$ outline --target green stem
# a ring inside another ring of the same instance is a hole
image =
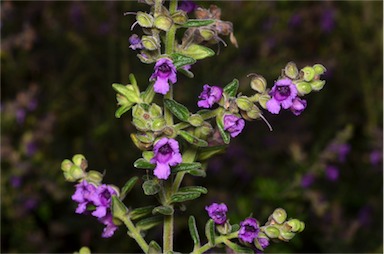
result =
[[[183,153],[182,158],[182,162],[185,163],[190,163],[195,161],[196,154],[197,150],[195,147],[191,147]],[[172,187],[172,190],[174,193],[177,192],[180,186],[182,181],[185,174],[185,172],[183,171],[177,173]]]
[[[170,28],[166,35],[165,46],[165,53],[169,55],[170,54],[172,54],[174,50],[174,46],[176,31],[177,29],[175,25],[173,24]],[[169,11],[171,15],[177,10],[177,0],[171,0],[170,3],[169,7]]]
[[[214,246],[212,246],[208,243],[207,243],[199,248],[195,249],[191,254],[201,254],[216,246],[221,243],[224,243],[230,239],[237,238],[238,236],[238,231],[237,231],[227,235],[221,235],[215,238],[215,241],[216,245]]]
[[[173,116],[170,110],[166,107],[164,107],[164,118],[166,122],[166,125],[171,126],[172,126],[174,122],[173,120]],[[164,99],[174,100],[173,99],[173,85],[169,84],[170,88],[167,94],[165,94]]]
[[[132,222],[129,217],[125,216],[118,218],[122,220],[128,229],[129,233],[130,233],[129,235],[137,242],[140,247],[144,252],[144,253],[148,253],[149,246],[148,245],[145,240],[141,235],[139,231]]]

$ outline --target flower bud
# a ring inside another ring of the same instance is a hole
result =
[[[154,118],[161,117],[162,115],[162,108],[156,104],[152,103],[149,109],[149,112],[152,118]]]
[[[292,239],[295,235],[295,233],[291,232],[287,232],[284,231],[280,232],[280,234],[279,239],[284,241],[288,241]]]
[[[188,21],[188,17],[186,13],[187,12],[181,11],[177,11],[171,15],[172,18],[174,23],[179,24],[177,25],[181,25],[187,22]]]
[[[158,119],[154,119],[152,123],[151,130],[154,131],[159,131],[163,130],[166,125],[166,122],[164,118],[156,118]]]
[[[265,110],[266,108],[266,104],[271,98],[271,96],[266,94],[265,95],[261,95],[259,98],[259,102],[260,106],[264,108]]]
[[[301,222],[297,219],[292,219],[286,222],[286,224],[290,226],[291,229],[289,229],[293,232],[297,232],[301,227]]]
[[[66,159],[62,161],[61,165],[61,169],[65,172],[69,171],[71,167],[73,164],[70,160]]]
[[[144,132],[146,133],[139,133],[137,134],[137,138],[139,141],[144,143],[151,144],[154,142],[155,138],[153,134],[154,133],[148,132]]]
[[[319,64],[315,64],[314,66],[313,64],[313,68],[314,70],[316,75],[321,75],[325,73],[326,69],[323,65]]]
[[[275,209],[272,215],[273,220],[278,224],[283,224],[287,217],[287,215],[286,211],[282,208],[278,208],[276,209]]]
[[[303,81],[298,81],[300,82],[295,83],[297,89],[300,95],[304,95],[309,93],[313,90],[312,89],[311,85],[307,82]]]
[[[236,103],[239,109],[240,108],[242,110],[246,111],[250,111],[253,107],[254,105],[246,96],[242,96],[238,98],[236,98]]]
[[[159,29],[168,32],[171,27],[173,24],[173,20],[169,17],[165,15],[160,15],[156,17],[154,21],[154,26]]]
[[[83,177],[84,176],[84,172],[80,167],[76,165],[72,165],[68,172],[69,176],[73,179],[77,180]]]
[[[278,238],[280,234],[280,230],[276,227],[271,225],[270,226],[266,226],[264,230],[265,234],[270,238]]]
[[[319,91],[324,87],[325,83],[325,81],[323,80],[315,80],[310,83],[311,87],[314,91]]]
[[[259,93],[264,93],[266,89],[267,83],[267,82],[263,76],[259,75],[256,75],[252,77],[250,85],[252,89],[258,92]]]
[[[132,114],[133,118],[141,118],[142,116],[145,112],[145,111],[140,105],[137,105],[133,106],[132,110]]]
[[[130,101],[124,96],[120,94],[116,94],[116,98],[119,106],[120,105],[132,104],[132,102]]]
[[[133,142],[137,148],[143,151],[148,150],[151,148],[152,144],[150,143],[151,144],[141,142],[137,137],[137,134],[131,133],[131,135],[130,136]]]
[[[252,120],[256,119],[260,117],[260,109],[255,105],[253,105],[252,109],[248,111],[244,114],[242,112],[242,116],[247,120]]]
[[[77,154],[73,156],[72,161],[73,161],[75,165],[79,166],[80,168],[84,170],[86,169],[88,165],[87,161],[83,155],[81,154]]]
[[[137,118],[133,118],[132,122],[133,124],[136,128],[137,129],[141,131],[147,131],[149,130],[151,126],[151,122],[142,120],[143,119]]]
[[[305,81],[309,82],[313,80],[315,76],[315,71],[313,67],[307,66],[302,69],[301,68],[301,73],[302,77],[304,80]]]
[[[155,37],[151,36],[143,36],[142,39],[142,43],[145,48],[150,51],[158,49],[160,46],[159,42],[158,41]]]
[[[201,126],[203,124],[204,120],[201,115],[197,114],[191,114],[193,115],[189,116],[188,121],[192,126],[197,127]]]
[[[199,32],[201,36],[202,36],[205,41],[208,41],[213,38],[215,34],[214,31],[213,31],[210,29],[199,29]]]
[[[216,225],[216,228],[218,232],[222,235],[226,235],[230,233],[231,233],[232,227],[228,221],[227,220],[224,224],[220,225]]]
[[[298,232],[302,232],[305,228],[305,223],[301,221],[300,222],[300,229],[299,227]]]
[[[136,19],[138,23],[141,27],[149,28],[153,26],[154,18],[149,14],[139,11],[136,15]]]
[[[203,122],[203,124],[199,127],[195,129],[195,135],[200,138],[204,139],[213,132],[213,128],[211,124],[207,122]]]
[[[79,254],[91,254],[91,252],[89,248],[85,246],[83,247],[79,250]]]
[[[176,132],[173,127],[169,126],[165,126],[164,130],[163,128],[163,133],[167,136],[171,138],[172,138],[176,136]]]
[[[86,179],[88,182],[92,182],[98,185],[99,184],[102,182],[103,178],[103,174],[102,174],[99,172],[94,170],[90,170],[87,174]]]
[[[299,75],[298,69],[295,63],[293,62],[289,62],[286,66],[284,70],[284,73],[288,78],[293,79],[297,79],[298,77],[298,73]]]

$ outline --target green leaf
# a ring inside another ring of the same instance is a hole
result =
[[[134,165],[135,168],[146,169],[154,169],[155,167],[155,165],[142,158],[140,158],[136,160],[133,165]]]
[[[154,157],[154,152],[152,151],[144,151],[143,150],[142,155],[144,159],[144,160],[149,161]]]
[[[160,191],[161,187],[157,180],[148,180],[143,183],[142,187],[145,194],[146,195],[154,195],[158,193]]]
[[[137,84],[136,78],[135,77],[133,73],[132,73],[130,74],[129,75],[129,79],[134,90],[136,94],[140,94],[140,90]]]
[[[222,119],[224,117],[217,116],[216,119],[217,126],[221,135],[222,138],[225,144],[229,144],[230,142],[230,134],[224,130],[224,127]]]
[[[199,60],[215,55],[215,53],[212,49],[196,44],[191,44],[188,48],[180,50],[180,54],[181,52],[182,54],[193,58],[197,60]]]
[[[199,197],[200,197],[201,193],[199,192],[177,192],[171,196],[171,202],[174,203],[178,203],[187,201],[195,199]]]
[[[179,68],[181,69],[178,69],[178,73],[179,72],[183,74],[189,78],[193,78],[194,76],[194,74],[190,71],[183,68]]]
[[[179,190],[179,192],[200,192],[202,194],[207,194],[208,192],[208,191],[205,187],[199,186],[187,186],[185,187],[181,187]]]
[[[128,209],[115,194],[114,196],[113,194],[112,199],[112,206],[111,208],[113,217],[120,219],[124,218],[128,211]]]
[[[128,111],[132,108],[134,104],[126,104],[121,106],[116,110],[115,115],[116,118],[120,118],[122,114],[123,114]]]
[[[205,234],[207,238],[208,242],[209,245],[213,247],[214,245],[215,247],[215,224],[213,220],[211,219],[210,218],[206,224],[205,229]]]
[[[236,252],[234,253],[254,253],[254,251],[252,249],[238,245],[239,244],[234,243],[229,240],[225,241],[224,240],[224,244],[228,246],[230,248]]]
[[[174,210],[172,206],[157,206],[159,207],[155,207],[152,211],[152,214],[156,214],[157,213],[165,215],[172,215],[174,212]]]
[[[206,172],[203,170],[197,169],[193,169],[195,170],[189,170],[188,173],[194,176],[203,177],[207,176],[206,175]]]
[[[201,147],[209,146],[208,145],[208,143],[204,140],[200,139],[195,136],[194,136],[188,132],[187,132],[183,130],[179,130],[179,135],[181,136],[187,141],[191,144]]]
[[[195,63],[196,61],[195,59],[178,53],[175,53],[171,55],[170,56],[173,61],[174,66],[178,69],[186,65],[190,65]]]
[[[172,170],[172,172],[186,171],[194,169],[200,169],[201,167],[201,163],[197,162],[192,162],[194,163],[183,163],[179,164],[175,167]]]
[[[148,104],[151,103],[154,97],[155,93],[153,87],[154,83],[152,82],[151,81],[150,85],[148,85],[147,89],[143,92],[142,92],[140,96],[143,101]]]
[[[195,27],[206,26],[211,24],[215,22],[215,20],[207,19],[189,19],[189,20],[181,26],[186,27]]]
[[[231,233],[238,231],[240,229],[240,225],[238,224],[234,224],[232,225],[231,226]]]
[[[146,216],[152,213],[154,206],[145,206],[147,207],[142,207],[134,209],[129,212],[129,215],[132,220],[136,220]]]
[[[188,222],[189,230],[194,243],[194,246],[200,247],[200,239],[196,224],[196,222],[194,216],[190,216]]]
[[[148,253],[149,254],[159,254],[163,253],[161,248],[158,243],[152,240],[149,244]]]
[[[217,146],[207,147],[201,148],[197,156],[197,160],[202,161],[206,160],[210,158],[215,155],[223,153],[227,147],[227,145],[220,145],[222,146]]]
[[[136,183],[138,179],[138,177],[133,177],[131,178],[126,182],[121,191],[120,198],[120,200],[123,200],[125,197],[132,189]]]
[[[168,99],[164,99],[164,104],[178,119],[182,121],[187,122],[190,114],[189,110],[183,105],[173,100]]]
[[[136,227],[140,230],[141,230],[145,231],[162,223],[163,221],[163,217],[161,216],[153,216],[155,217],[151,217],[143,219],[137,222]]]
[[[137,103],[140,102],[139,97],[139,93],[136,93],[136,92],[132,85],[124,85],[115,83],[113,84],[112,85],[113,89],[125,97],[131,102],[133,103]]]
[[[236,79],[234,79],[234,80],[224,87],[223,90],[227,95],[231,97],[235,97],[236,96],[239,85],[239,81]]]

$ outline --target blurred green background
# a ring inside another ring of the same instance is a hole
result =
[[[247,73],[263,74],[271,87],[288,61],[295,61],[299,68],[317,63],[323,64],[328,70],[324,76],[327,83],[323,91],[307,95],[308,107],[299,118],[286,111],[278,115],[264,114],[273,127],[272,133],[262,121],[248,122],[242,134],[233,141],[225,154],[212,159],[208,165],[206,178],[186,178],[186,183],[206,186],[210,192],[203,197],[187,203],[187,210],[179,213],[176,222],[176,249],[185,252],[193,249],[186,222],[190,214],[196,215],[201,235],[208,216],[203,208],[212,202],[227,202],[231,223],[237,223],[251,214],[263,224],[275,207],[284,207],[290,215],[306,222],[306,230],[288,243],[273,243],[265,252],[350,252],[379,253],[383,251],[383,177],[382,173],[383,81],[383,1],[317,1],[285,1],[273,2],[245,1],[224,1],[219,2],[196,2],[206,8],[213,3],[222,8],[222,20],[232,21],[240,48],[232,47],[227,37],[228,47],[212,45],[218,55],[200,62],[191,68],[196,78],[188,79],[179,75],[174,98],[189,105],[192,111],[197,110],[196,102],[204,84],[224,86],[234,78],[240,79],[240,90],[245,94],[251,94]],[[128,37],[134,32],[140,34],[138,27],[130,31],[135,16],[122,14],[128,11],[148,10],[148,5],[127,1],[1,1],[1,252],[74,252],[85,244],[94,252],[141,252],[122,226],[110,240],[100,238],[103,226],[93,218],[73,213],[77,205],[70,199],[74,190],[73,183],[65,182],[60,169],[60,161],[77,153],[85,154],[91,169],[107,172],[103,182],[121,186],[131,177],[144,174],[131,165],[140,155],[128,136],[134,131],[128,114],[119,119],[115,119],[116,99],[111,83],[129,83],[128,75],[133,72],[143,90],[154,67],[142,64],[129,47]],[[139,183],[125,201],[132,208],[148,204],[154,199],[144,196]],[[157,228],[148,232],[147,238],[161,240],[161,229]]]

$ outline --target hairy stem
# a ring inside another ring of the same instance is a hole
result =
[[[194,251],[190,254],[201,254],[216,246],[221,243],[224,243],[230,239],[237,238],[238,236],[238,231],[237,231],[227,235],[222,235],[215,238],[215,241],[216,245],[214,246],[212,246],[208,243],[207,243],[199,248],[192,250]]]
[[[149,246],[148,245],[145,240],[141,235],[139,231],[132,222],[129,217],[125,216],[118,218],[121,219],[128,229],[129,234],[138,244],[143,251],[144,253],[148,253]]]

